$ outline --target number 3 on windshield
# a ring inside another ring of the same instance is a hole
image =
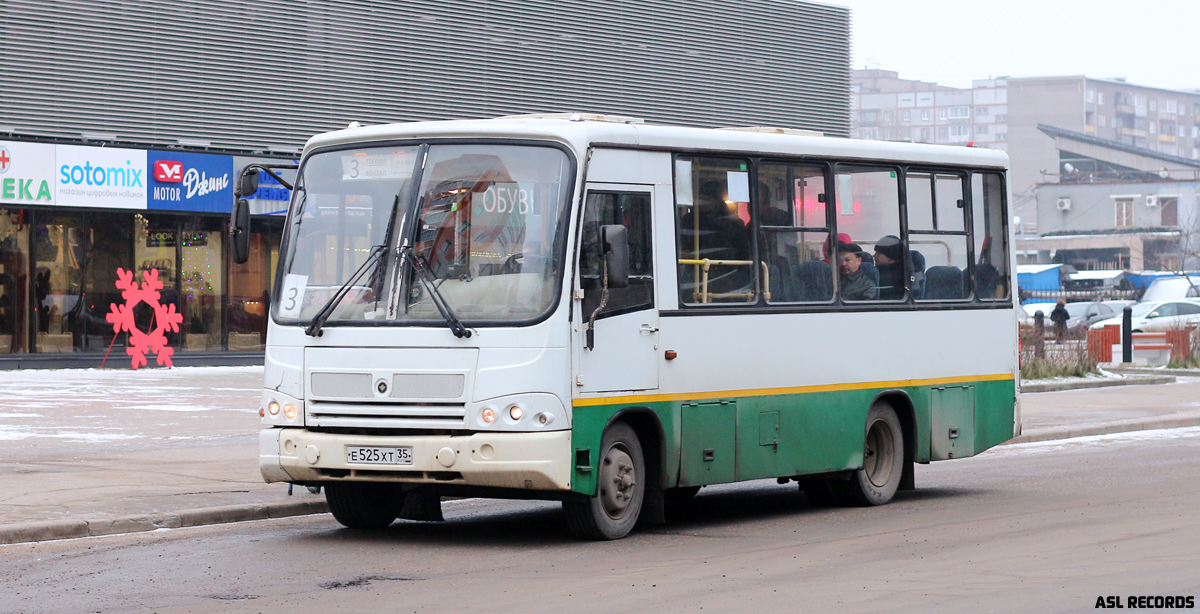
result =
[[[307,275],[287,274],[284,279],[281,291],[281,300],[279,306],[279,313],[281,317],[294,318],[299,317],[302,305],[307,282]]]

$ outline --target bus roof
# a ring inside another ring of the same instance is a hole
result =
[[[493,119],[398,123],[352,128],[315,135],[305,145],[305,154],[314,148],[372,141],[443,137],[449,138],[487,137],[517,139],[542,139],[562,142],[582,151],[591,146],[754,154],[959,165],[999,169],[1008,168],[1008,156],[1003,151],[981,148],[848,139],[794,133],[783,129],[774,131],[758,128],[751,130],[697,128],[646,124],[633,118],[611,118],[604,116],[580,116],[576,120],[555,115],[507,116]]]

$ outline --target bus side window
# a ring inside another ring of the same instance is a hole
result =
[[[973,243],[976,257],[975,276],[976,293],[981,300],[1004,300],[1009,298],[1008,249],[1006,218],[1004,211],[1004,176],[994,173],[975,173],[972,178]]]
[[[908,221],[908,243],[913,257],[909,282],[917,299],[927,301],[962,300],[970,298],[971,286],[969,276],[968,235],[965,229],[965,203],[964,176],[947,172],[909,172],[905,174]],[[924,267],[924,280],[919,286],[915,278],[919,268],[917,254]]]
[[[593,192],[588,193],[581,233],[581,244],[579,266],[581,288],[585,291],[581,316],[588,320],[600,304],[603,291],[602,277],[603,271],[599,232],[602,225],[622,225],[626,227],[630,251],[630,284],[624,288],[609,288],[604,308],[595,315],[597,319],[609,316],[653,308],[653,278],[650,215],[650,195],[646,193],[620,192]]]
[[[764,278],[763,288],[767,303],[808,302],[829,302],[833,296],[833,270],[822,251],[829,241],[824,168],[819,166],[766,163],[759,166],[758,183],[754,206],[760,231],[758,243],[760,273]]]
[[[749,161],[740,159],[678,157],[676,161],[676,219],[680,301],[687,304],[722,303],[752,303],[757,296],[757,275],[751,258]]]

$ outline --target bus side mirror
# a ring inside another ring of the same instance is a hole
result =
[[[249,196],[257,192],[259,181],[259,170],[245,169],[239,177],[238,196],[245,197]]]
[[[235,201],[231,217],[231,245],[233,261],[237,264],[243,264],[248,261],[249,255],[250,223],[249,202],[242,197]]]
[[[612,288],[626,288],[629,283],[629,247],[626,228],[622,225],[604,225],[600,227],[603,250],[607,263],[607,287]]]

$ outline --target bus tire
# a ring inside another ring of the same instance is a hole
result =
[[[569,528],[573,534],[581,538],[596,540],[615,540],[626,536],[634,527],[640,513],[645,493],[645,476],[644,458],[639,438],[633,429],[625,422],[618,422],[609,426],[602,438],[597,471],[597,493],[585,500],[570,500],[563,503]]]
[[[388,527],[396,520],[405,502],[405,493],[399,484],[349,482],[345,483],[326,484],[324,489],[330,511],[336,520],[345,527],[355,529],[376,529]]]
[[[893,498],[901,480],[905,459],[903,434],[900,422],[894,409],[885,402],[878,402],[871,407],[866,419],[863,467],[853,472],[850,481],[833,483],[839,499],[851,505],[864,506],[874,506],[886,504]]]

